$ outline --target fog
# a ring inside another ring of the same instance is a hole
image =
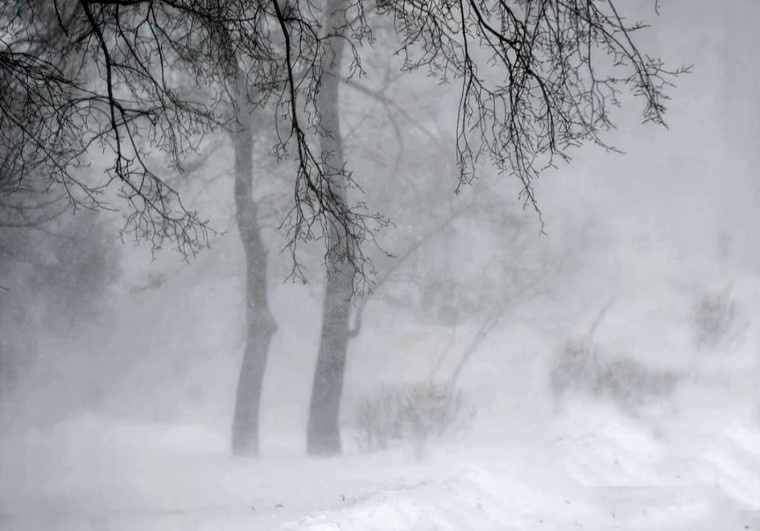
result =
[[[235,221],[232,146],[221,136],[202,168],[175,182],[181,196],[213,226],[209,247],[190,257],[118,235],[124,216],[114,211],[64,213],[40,229],[0,228],[0,526],[3,530],[352,529],[748,529],[760,528],[760,182],[760,133],[758,3],[753,0],[703,3],[667,0],[653,19],[647,2],[633,2],[654,24],[642,33],[642,47],[671,65],[694,65],[669,92],[667,127],[641,123],[641,101],[624,95],[605,140],[621,152],[587,144],[571,152],[572,159],[546,171],[533,185],[540,212],[526,205],[518,183],[483,163],[479,178],[458,193],[453,128],[458,86],[437,84],[421,74],[403,78],[390,93],[416,125],[404,122],[402,141],[380,102],[357,90],[340,89],[346,157],[358,185],[348,193],[391,220],[366,245],[370,286],[353,300],[351,322],[358,334],[350,339],[341,405],[342,456],[308,459],[306,443],[310,399],[319,345],[325,285],[324,243],[304,242],[296,256],[304,275],[294,277],[287,231],[279,227],[292,195],[292,164],[271,157],[271,123],[263,122],[255,136],[254,187],[269,264],[267,291],[277,329],[271,342],[262,395],[259,457],[232,457],[230,438],[241,361],[246,342],[245,259]],[[104,163],[96,152],[84,175],[96,174]],[[368,67],[367,86],[383,78],[381,68]],[[594,366],[574,365],[577,356],[591,356]]]

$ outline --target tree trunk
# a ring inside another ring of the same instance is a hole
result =
[[[346,237],[341,224],[338,220],[331,224],[328,234],[327,277],[320,344],[313,383],[308,423],[307,448],[309,455],[336,455],[341,453],[341,444],[339,418],[349,335],[350,302],[353,286],[354,267],[339,250]],[[343,204],[347,201],[346,178],[342,171],[344,164],[344,158],[339,116],[339,92],[341,64],[345,41],[339,37],[327,42],[322,61],[324,68],[322,80],[317,98],[321,129],[321,143],[324,174],[330,176],[331,188]],[[326,34],[337,34],[347,26],[346,15],[347,0],[327,0],[324,26]]]
[[[253,197],[253,137],[251,127],[251,108],[246,99],[241,96],[238,108],[240,129],[232,135],[235,154],[235,182],[234,191],[236,211],[236,219],[245,256],[246,274],[245,294],[246,342],[238,384],[232,432],[232,451],[235,456],[257,456],[259,452],[259,419],[263,382],[271,339],[276,330],[276,324],[270,312],[267,297],[267,253],[262,240],[258,217],[258,207]]]

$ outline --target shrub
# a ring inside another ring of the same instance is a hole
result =
[[[692,317],[692,325],[694,329],[695,339],[698,346],[706,345],[715,346],[724,339],[733,325],[735,312],[735,302],[731,294],[731,285],[729,284],[719,290],[713,289],[704,294],[697,302],[694,307]]]
[[[440,439],[457,435],[465,429],[472,416],[466,412],[461,391],[450,385],[430,382],[389,386],[384,386],[374,393],[359,401],[356,412],[357,434],[357,441],[360,451],[367,453],[389,449],[396,442],[413,444],[417,456],[422,457],[426,451],[428,441],[432,438]]]

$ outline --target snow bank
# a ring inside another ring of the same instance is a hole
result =
[[[548,530],[563,530],[580,528],[594,530],[642,530],[744,529],[746,525],[760,524],[759,516],[733,505],[716,490],[704,488],[664,487],[578,487],[559,474],[538,485],[529,467],[542,468],[541,463],[531,462],[526,468],[528,476],[513,475],[515,470],[501,462],[483,466],[471,466],[460,470],[449,479],[378,493],[351,508],[317,514],[283,526],[286,531],[337,531],[341,530],[372,531]]]
[[[674,459],[674,449],[644,423],[604,411],[595,424],[558,440],[555,450],[514,446],[447,457],[436,465],[449,461],[454,469],[448,477],[378,492],[346,508],[318,513],[285,525],[283,529],[291,531],[410,531],[591,529],[596,530],[730,530],[753,529],[760,525],[758,470],[760,463],[760,430],[749,425],[732,424],[712,440],[706,453]],[[478,463],[473,465],[455,465],[466,461]]]

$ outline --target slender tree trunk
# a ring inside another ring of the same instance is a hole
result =
[[[240,97],[238,109],[240,129],[232,135],[235,154],[235,182],[234,191],[236,211],[236,219],[245,256],[246,274],[245,296],[246,344],[239,377],[232,432],[232,451],[234,455],[247,456],[257,456],[259,452],[259,419],[263,382],[271,339],[277,328],[269,308],[267,296],[267,253],[262,240],[258,217],[258,207],[253,197],[253,140],[250,109],[247,99]]]
[[[3,316],[6,302],[0,300],[0,323],[4,323],[0,331],[0,420],[3,420],[3,412],[4,402],[10,389],[12,382],[12,362],[10,358],[10,350],[7,346],[9,342],[6,339],[6,334],[11,331],[5,329],[7,321],[4,315]],[[0,287],[0,297],[3,297],[5,288]]]
[[[312,391],[308,423],[307,448],[309,455],[336,455],[341,453],[339,417],[349,337],[349,318],[354,268],[339,250],[346,236],[339,221],[331,224],[328,236],[327,277],[320,344]],[[345,44],[344,39],[334,38],[327,44],[323,58],[324,72],[317,99],[322,135],[321,142],[324,173],[332,176],[331,188],[345,204],[347,197],[345,177],[340,172],[344,166],[344,158],[339,116],[339,92],[342,57]],[[327,0],[324,26],[326,34],[334,34],[346,26],[346,0]]]

